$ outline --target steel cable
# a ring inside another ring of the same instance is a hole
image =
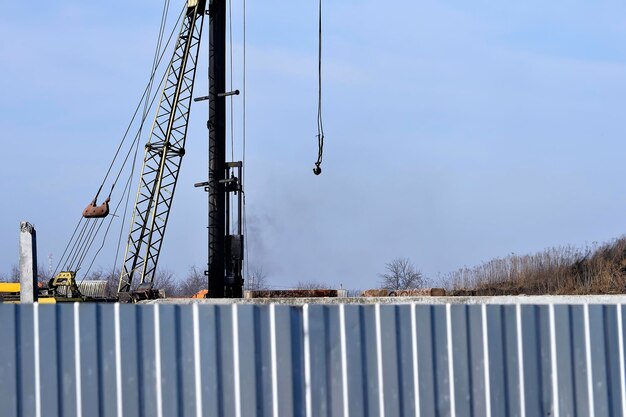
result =
[[[242,190],[245,189],[246,157],[246,90],[246,59],[247,55],[246,50],[246,0],[242,0],[243,4],[243,67],[242,100],[242,173],[241,186]],[[249,269],[248,262],[248,249],[247,228],[246,205],[246,196],[244,192],[243,196],[242,207],[244,242],[244,248],[245,258],[243,275],[244,280]]]
[[[101,227],[104,222],[103,218],[99,219],[95,219],[89,234],[85,240],[83,247],[80,252],[80,254],[76,261],[76,265],[72,269],[77,272],[80,268],[84,259],[89,251],[89,250],[93,243]]]
[[[324,139],[324,135],[322,115],[322,0],[319,0],[318,39],[318,100],[317,123],[318,153],[318,157],[313,170],[314,174],[317,175],[321,174],[321,167],[323,155]]]
[[[229,46],[229,82],[230,92],[234,91],[233,84],[233,33],[232,26],[233,28],[232,11],[232,0],[228,0],[228,18],[229,40],[228,42]],[[234,101],[233,96],[229,96],[230,124],[231,163],[235,161],[234,140]],[[229,199],[229,213],[226,214],[229,216],[229,223],[231,230],[226,231],[230,235],[234,229],[232,196],[229,192],[226,197]]]
[[[80,234],[75,242],[66,262],[65,270],[71,270],[72,265],[73,265],[78,254],[83,244],[85,234],[92,219],[87,219]]]
[[[161,18],[161,23],[150,76],[139,102],[136,107],[132,117],[116,150],[114,157],[96,194],[96,199],[109,176],[132,127],[143,104],[143,112],[139,128],[114,181],[109,194],[110,197],[130,156],[134,149],[133,167],[129,177],[133,175],[135,168],[137,152],[139,141],[149,110],[153,105],[158,93],[154,94],[153,99],[149,100],[154,83],[156,74],[175,33],[186,7],[181,12],[164,46],[163,41],[169,7],[169,0],[165,0]],[[62,265],[71,266],[77,262],[80,267],[99,232],[100,228],[95,229],[95,222],[86,234],[89,218],[85,223],[80,233],[75,236],[85,218],[81,217],[67,245],[55,270],[55,274]],[[159,86],[163,83],[166,72],[162,76]]]
[[[81,217],[75,228],[71,237],[62,254],[56,266],[54,271],[53,276],[56,276],[56,274],[60,266],[61,265],[66,253],[70,246],[74,237],[84,218],[81,215]]]
[[[138,150],[139,146],[138,140],[135,149],[135,153],[133,158],[133,162],[129,176],[130,183],[127,191],[126,192],[126,196],[124,208],[124,213],[122,218],[122,222],[120,226],[120,231],[118,239],[116,254],[114,262],[114,269],[117,262],[119,255],[125,222],[129,206],[132,184],[132,177],[134,177],[136,166]]]
[[[120,199],[112,214],[104,235],[102,241],[101,245],[98,249],[94,255],[90,264],[81,281],[81,283],[86,279],[93,266],[98,255],[101,251],[105,245],[106,239],[115,217],[119,208],[122,203],[123,199]],[[132,175],[127,181],[124,190],[122,194],[126,194],[127,190],[130,191],[130,187],[132,180]],[[82,264],[82,260],[79,265]]]
[[[176,21],[165,45],[161,51],[160,55],[155,66],[153,60],[153,68],[148,83],[139,103],[136,108],[132,118],[120,144],[103,182],[105,182],[122,146],[137,115],[142,103],[144,103],[144,109],[142,119],[137,133],[133,142],[129,148],[129,149],[114,181],[110,191],[109,196],[111,195],[115,186],[118,181],[132,151],[135,141],[139,139],[148,113],[154,102],[154,97],[150,104],[150,105],[146,107],[154,81],[157,70],[174,35],[185,10],[183,10]],[[167,71],[165,71],[159,84],[161,86],[166,75],[167,75]],[[160,45],[162,42],[158,40],[157,45]],[[158,52],[158,48],[155,53],[155,59]]]
[[[62,264],[65,266],[61,267],[66,270],[68,270],[68,268],[70,261],[74,256],[77,246],[81,242],[86,229],[88,225],[90,219],[86,219],[86,220],[77,238],[72,246],[72,247],[65,260]]]

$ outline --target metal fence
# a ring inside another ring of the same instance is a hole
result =
[[[313,417],[346,416],[530,416],[626,416],[623,306],[619,305],[311,305],[300,306],[220,305],[6,305],[0,305],[0,416],[197,416],[300,416]]]

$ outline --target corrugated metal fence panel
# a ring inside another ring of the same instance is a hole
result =
[[[0,304],[0,416],[158,416],[261,416],[265,417],[432,416],[470,417],[487,416],[625,416],[624,319],[622,305],[307,305],[303,306],[219,305],[121,305],[99,304],[18,305]]]

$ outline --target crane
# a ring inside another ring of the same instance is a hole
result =
[[[131,154],[132,144],[112,185],[109,194],[99,206],[97,201],[144,98],[144,113],[139,130],[133,143],[137,145],[148,110],[157,97],[156,112],[144,150],[144,154],[117,290],[118,300],[127,302],[158,297],[158,292],[153,286],[183,158],[192,101],[208,101],[209,160],[208,179],[194,185],[208,192],[208,270],[204,271],[208,279],[208,298],[241,297],[243,292],[244,237],[242,227],[243,198],[242,161],[226,161],[226,98],[239,94],[239,90],[226,91],[226,0],[207,0],[196,0],[186,0],[179,20],[181,24],[171,58],[163,76],[161,93],[150,101],[150,91],[156,71],[170,40],[159,56],[169,0],[166,0],[151,78],[109,169],[94,198],[83,211],[82,216],[58,264],[63,269],[49,283],[54,290],[67,287],[65,291],[80,296],[75,277],[101,228],[105,218],[110,219],[102,245],[121,202],[111,211],[110,205],[112,193]],[[209,15],[209,91],[207,96],[192,99],[205,15]],[[320,46],[318,128],[319,152],[314,173],[319,176],[324,136],[321,121],[321,5],[320,1]],[[236,230],[232,230],[231,209],[236,213]],[[130,177],[123,192],[130,196]]]
[[[118,287],[118,295],[121,301],[155,297],[153,282],[175,190],[181,162],[185,152],[184,148],[191,104],[198,55],[206,4],[206,0],[188,0],[186,11],[167,75],[149,140],[145,148],[145,153],[129,235]],[[210,21],[209,46],[209,95],[195,100],[200,101],[207,99],[209,103],[209,166],[208,181],[196,184],[208,191],[209,205],[209,238],[208,269],[205,273],[208,277],[209,297],[241,297],[243,292],[243,259],[242,206],[241,161],[226,162],[225,97],[238,94],[238,90],[231,92],[225,92],[226,30],[226,0],[212,0],[208,13]],[[236,234],[230,234],[228,193],[238,194],[236,211],[238,219]]]
[[[145,146],[145,154],[138,187],[118,289],[118,293],[121,299],[128,299],[136,280],[138,290],[149,296],[152,289],[152,285],[169,217],[184,152],[200,43],[205,12],[205,0],[188,0],[187,8],[175,46],[173,56],[168,67],[162,92],[148,142]]]

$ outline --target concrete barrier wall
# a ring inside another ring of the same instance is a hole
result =
[[[421,305],[415,304],[393,305],[146,305],[0,305],[0,416],[247,416],[469,416],[625,416],[624,322],[622,305]]]

